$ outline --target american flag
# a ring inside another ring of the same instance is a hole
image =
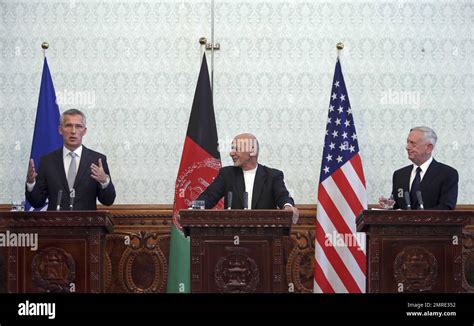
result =
[[[365,242],[364,234],[356,234],[356,218],[362,210],[367,208],[367,199],[365,181],[354,122],[353,115],[342,73],[339,57],[336,64],[330,100],[318,191],[315,250],[314,292],[321,293],[365,293],[365,275],[366,271]]]

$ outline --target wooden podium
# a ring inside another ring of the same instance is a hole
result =
[[[292,219],[292,212],[283,210],[180,210],[180,218],[185,234],[191,238],[191,293],[277,293],[288,292],[288,285],[285,280],[285,271],[283,245],[283,237],[290,235]]]
[[[0,248],[0,283],[6,284],[4,291],[12,293],[58,292],[99,293],[104,291],[103,271],[105,248],[105,234],[113,231],[113,224],[108,211],[50,211],[46,212],[0,212],[0,233],[7,235],[12,241],[15,236],[19,239],[30,239],[32,245],[35,234],[37,235],[37,250],[27,247],[16,245],[11,241],[9,246]]]
[[[463,277],[462,273],[463,227],[473,222],[474,218],[474,211],[429,211],[417,210],[413,211],[391,210],[366,210],[357,218],[357,231],[367,233],[367,293],[386,293],[409,292],[426,293],[430,292],[439,293],[456,293],[463,292],[462,283]]]

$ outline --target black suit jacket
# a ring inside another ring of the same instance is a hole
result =
[[[283,172],[279,170],[270,168],[259,164],[257,168],[254,184],[251,207],[254,209],[268,209],[283,208],[286,203],[294,205],[294,202],[285,186]],[[210,208],[214,207],[222,197],[227,196],[228,192],[233,192],[231,208],[236,209],[243,209],[243,194],[245,191],[245,183],[242,169],[239,167],[229,166],[221,168],[218,175],[215,179],[201,195],[196,200],[205,200],[205,207]]]
[[[60,148],[42,157],[41,157],[35,186],[31,192],[26,189],[25,194],[28,201],[33,207],[37,208],[42,207],[48,198],[48,210],[56,210],[58,192],[61,188],[63,192],[61,203],[61,209],[65,210],[69,209],[70,200],[69,189],[65,172],[63,156],[63,147]],[[91,171],[90,167],[92,163],[97,165],[100,157],[106,174],[110,175],[105,155],[91,150],[83,146],[82,155],[74,185],[75,195],[73,210],[97,210],[96,200],[98,198],[101,203],[108,206],[113,204],[116,196],[114,186],[111,179],[109,184],[105,189],[95,180],[91,176]]]
[[[425,209],[442,210],[453,210],[456,206],[458,191],[458,172],[453,168],[447,165],[440,163],[433,159],[426,172],[421,182],[421,192]],[[409,191],[410,187],[410,176],[414,165],[410,165],[394,172],[393,177],[393,184],[392,193],[395,201],[394,209],[406,209],[407,207],[403,194],[405,191]]]

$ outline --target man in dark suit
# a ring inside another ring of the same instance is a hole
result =
[[[458,173],[454,168],[436,161],[432,156],[432,152],[436,144],[437,139],[437,135],[431,128],[420,126],[411,129],[407,139],[406,149],[408,154],[408,158],[414,163],[394,172],[393,181],[392,195],[395,201],[394,209],[408,209],[407,205],[408,197],[411,204],[411,209],[421,209],[420,198],[425,209],[442,210],[454,210],[456,205],[458,192]],[[380,198],[381,205],[385,198]],[[405,192],[408,192],[406,198],[405,197]]]
[[[48,210],[55,210],[58,203],[58,196],[61,189],[62,193],[60,204],[60,209],[93,210],[97,209],[96,201],[97,197],[101,203],[108,206],[113,204],[116,196],[115,189],[111,179],[105,155],[91,150],[82,145],[82,139],[87,131],[85,114],[78,110],[72,109],[64,112],[61,116],[59,132],[63,137],[64,146],[44,156],[40,160],[39,168],[37,173],[32,158],[29,163],[25,194],[29,203],[36,208],[42,207],[48,198]]]
[[[230,155],[235,165],[221,168],[218,175],[208,187],[196,200],[205,200],[205,208],[211,208],[215,206],[221,198],[232,192],[232,203],[226,203],[226,207],[230,206],[235,209],[241,209],[245,208],[254,209],[273,209],[277,208],[291,210],[293,211],[293,220],[295,224],[299,216],[299,210],[294,206],[294,202],[285,186],[283,172],[279,170],[267,167],[258,163],[258,142],[255,136],[251,134],[240,134],[233,139]],[[247,200],[243,199],[247,195]]]

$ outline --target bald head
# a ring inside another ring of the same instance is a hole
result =
[[[253,134],[247,133],[243,133],[238,135],[233,139],[230,153],[229,153],[233,160],[234,166],[238,166],[245,170],[249,170],[253,169],[257,166],[259,147],[257,138]]]
[[[252,153],[253,155],[258,157],[258,141],[255,135],[248,133],[244,133],[236,136],[235,135],[234,141],[241,151],[246,151]]]

